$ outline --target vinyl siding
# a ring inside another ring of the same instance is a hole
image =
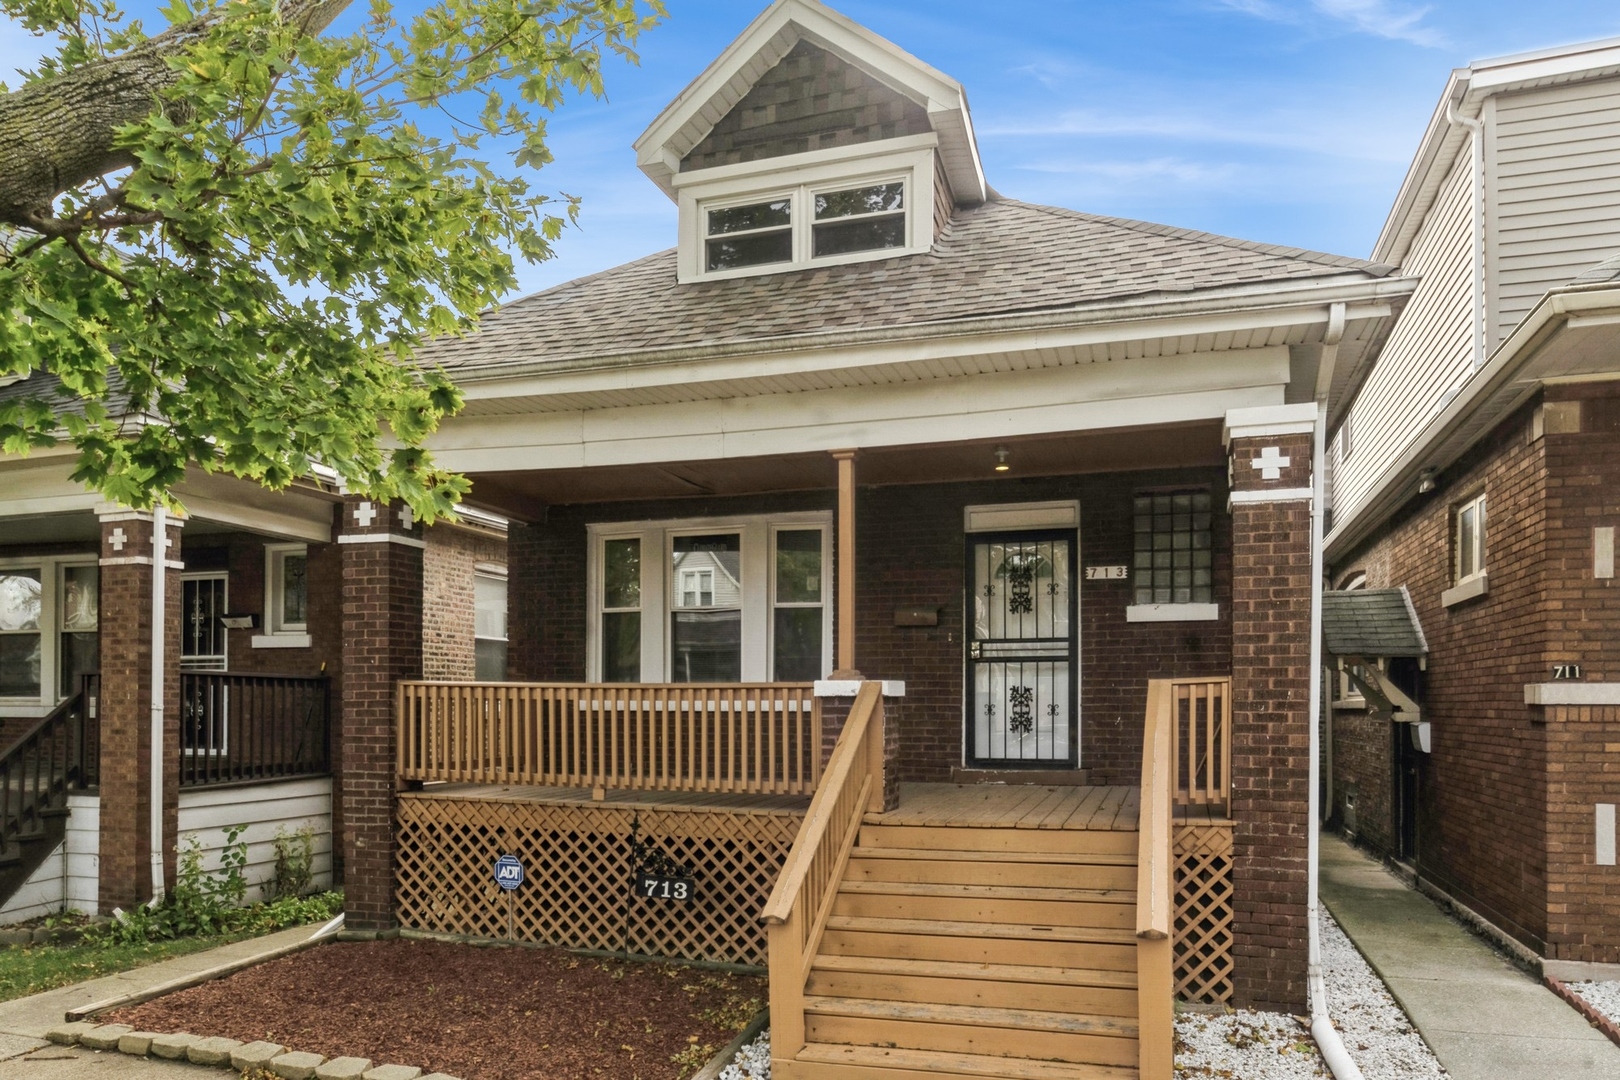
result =
[[[307,824],[314,832],[313,886],[320,889],[331,888],[332,818],[332,781],[328,778],[312,778],[226,788],[181,790],[179,806],[179,830],[182,848],[193,835],[199,843],[205,873],[217,869],[227,827],[247,826],[240,839],[247,842],[247,902],[267,898],[275,867],[274,839],[281,828],[291,835]]]
[[[1620,81],[1610,79],[1498,97],[1491,150],[1493,213],[1491,247],[1495,256],[1492,346],[1499,342],[1518,324],[1547,290],[1567,282],[1620,249]]]
[[[94,794],[69,795],[65,838],[0,910],[0,925],[9,925],[70,909],[90,914],[97,911],[99,886],[99,797]]]
[[[1356,437],[1348,460],[1333,460],[1334,520],[1340,520],[1368,495],[1379,474],[1409,443],[1471,373],[1473,353],[1472,185],[1472,154],[1461,153],[1401,266],[1402,274],[1420,277],[1420,284],[1395,327],[1349,416]]]

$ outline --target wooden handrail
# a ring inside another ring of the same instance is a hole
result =
[[[398,684],[398,775],[404,781],[444,781],[516,785],[809,795],[820,779],[820,714],[811,683],[713,684],[462,683],[405,681]]]
[[[1174,767],[1173,734],[1177,696],[1175,681],[1150,679],[1145,718],[1140,797],[1136,935],[1137,939],[1139,1034],[1139,1074],[1142,1080],[1172,1080],[1174,1059],[1172,934],[1173,928],[1173,853],[1172,848]]]
[[[865,812],[883,809],[883,776],[884,716],[880,683],[863,682],[798,835],[760,917],[767,925],[773,1060],[792,1060],[804,1046],[804,989],[850,853],[856,842]]]
[[[325,675],[307,676],[231,671],[181,671],[181,730],[180,787],[189,788],[213,784],[324,775],[330,771],[329,680]]]

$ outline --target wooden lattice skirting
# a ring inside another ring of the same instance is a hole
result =
[[[1175,837],[1174,979],[1177,996],[1190,1002],[1227,1003],[1232,995],[1233,947],[1233,837],[1231,824],[1179,825]]]
[[[766,936],[757,919],[800,826],[803,813],[556,804],[401,794],[398,806],[396,906],[401,925],[414,929],[687,959],[765,965]],[[677,863],[694,864],[697,897],[690,903],[642,899],[632,896],[631,831],[637,817],[643,842],[652,842]],[[519,890],[505,894],[493,881],[493,864],[503,854],[516,854],[525,866],[527,880]]]

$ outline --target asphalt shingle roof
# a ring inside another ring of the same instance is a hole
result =
[[[57,376],[43,369],[37,369],[21,380],[0,385],[0,402],[25,398],[37,398],[50,402],[57,416],[70,413],[84,415],[84,402],[76,396],[66,391]],[[108,393],[103,400],[111,416],[118,417],[127,415],[130,405],[129,396],[121,377],[116,369],[108,369]]]
[[[1386,276],[1393,268],[1352,258],[1246,241],[1178,228],[999,199],[978,206],[958,208],[928,254],[681,285],[676,281],[676,252],[670,249],[512,302],[485,315],[476,334],[439,340],[421,354],[422,361],[452,370],[626,355],[644,351],[767,340],[845,329],[889,328],[1007,314],[1060,310],[1097,302],[1344,274]]]
[[[1426,640],[1406,588],[1362,589],[1348,591],[1323,591],[1323,648],[1328,654],[1338,656],[1390,657],[1419,657],[1427,654]]]

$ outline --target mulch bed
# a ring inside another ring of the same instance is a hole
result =
[[[148,1030],[277,1042],[296,1050],[418,1066],[471,1080],[671,1080],[690,1074],[745,1026],[767,999],[764,978],[658,964],[582,958],[557,949],[474,946],[423,940],[399,940],[326,944],[99,1018]]]

